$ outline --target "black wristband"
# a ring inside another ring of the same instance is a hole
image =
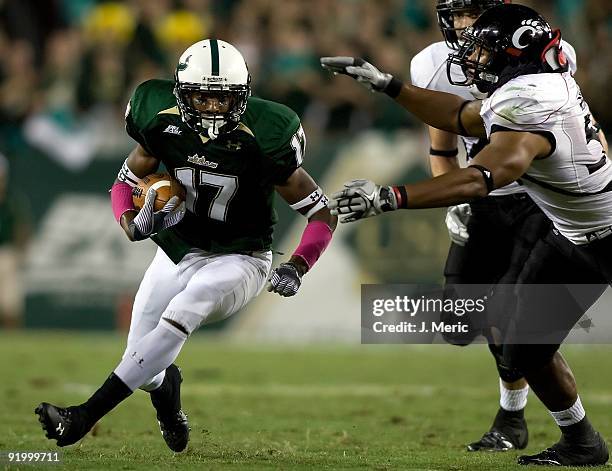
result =
[[[437,150],[433,148],[430,148],[430,152],[429,150],[430,155],[448,158],[452,158],[457,156],[458,154],[458,148],[456,148],[452,150]]]
[[[478,170],[482,173],[487,189],[487,194],[489,193],[495,189],[493,177],[491,171],[485,167],[478,165],[470,165],[467,167],[472,168],[474,168]]]
[[[384,90],[384,92],[392,98],[396,98],[400,93],[403,87],[403,82],[400,80],[394,77],[392,77],[392,79]]]

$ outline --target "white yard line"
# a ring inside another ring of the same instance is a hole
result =
[[[273,383],[256,385],[244,384],[184,384],[181,391],[186,394],[208,396],[222,396],[229,395],[250,397],[257,396],[296,397],[381,397],[404,396],[429,397],[437,395],[451,395],[457,398],[461,397],[475,399],[485,398],[491,395],[491,391],[483,388],[458,387],[457,385],[437,386],[424,384],[420,385],[351,384],[331,385],[309,385],[297,384],[293,385]],[[587,402],[602,404],[612,404],[612,393],[599,391],[582,392],[581,397]],[[88,396],[96,390],[94,385],[75,383],[65,383],[63,389],[67,392]]]

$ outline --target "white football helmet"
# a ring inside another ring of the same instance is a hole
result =
[[[247,100],[250,95],[250,76],[245,60],[239,51],[233,46],[225,41],[214,39],[207,39],[198,42],[189,47],[181,56],[175,72],[175,86],[174,91],[182,120],[195,131],[213,139],[222,133],[230,132],[237,127],[242,115],[246,111]],[[226,103],[230,106],[226,112],[217,112],[203,111],[197,108],[196,104],[201,103],[207,97],[213,97],[218,99],[220,103]]]

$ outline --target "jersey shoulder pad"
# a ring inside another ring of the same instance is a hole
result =
[[[412,84],[422,88],[428,88],[437,71],[446,64],[446,61],[450,52],[448,47],[445,42],[438,42],[430,45],[421,51],[411,59],[410,72]]]
[[[301,126],[299,118],[295,112],[287,106],[274,102],[254,97],[250,97],[248,101],[247,108],[242,120],[243,124],[250,130],[263,153],[268,155],[276,153],[284,147],[289,146],[291,140]]]
[[[573,75],[575,75],[578,69],[577,56],[576,52],[573,46],[568,42],[562,39],[561,44],[561,48],[565,55],[568,61],[569,68],[569,72]]]
[[[160,112],[177,106],[173,92],[174,84],[172,81],[155,79],[144,82],[137,87],[131,98],[126,111],[126,120],[130,126],[142,132],[149,125]]]
[[[512,80],[493,93],[489,98],[484,101],[481,113],[486,124],[490,126],[495,124],[514,129],[524,127],[528,129],[553,123],[555,114],[569,102],[568,89],[564,77],[557,73],[520,76]]]

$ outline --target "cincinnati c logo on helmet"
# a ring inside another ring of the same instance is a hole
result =
[[[520,50],[524,49],[530,45],[530,40],[537,36],[538,32],[546,31],[547,28],[540,22],[531,19],[527,19],[522,21],[522,26],[518,28],[515,32],[512,37],[512,43],[515,48]],[[521,42],[523,39],[527,39],[526,43]]]

